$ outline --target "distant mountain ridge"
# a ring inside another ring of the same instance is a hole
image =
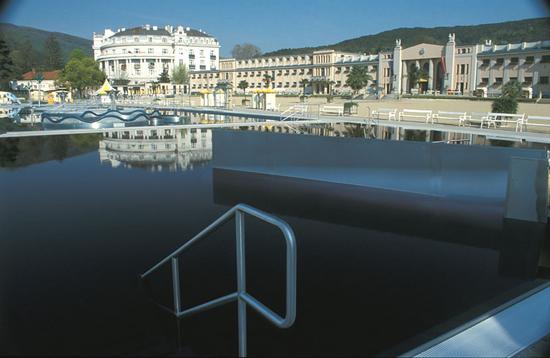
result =
[[[458,45],[481,43],[490,38],[495,44],[514,42],[527,42],[541,40],[550,40],[550,17],[537,18],[488,24],[426,28],[401,28],[385,31],[377,34],[358,37],[333,44],[314,47],[288,48],[266,53],[262,56],[293,55],[327,49],[332,49],[345,52],[376,53],[384,49],[393,49],[396,39],[402,39],[403,47],[409,47],[421,43],[430,43],[443,45],[447,42],[449,33],[456,33],[456,41]]]
[[[65,60],[67,59],[71,51],[75,49],[82,49],[87,55],[92,55],[92,40],[59,32],[53,32],[25,26],[20,26],[8,23],[0,23],[0,33],[10,48],[14,48],[17,43],[23,43],[26,39],[30,41],[34,49],[42,52],[44,44],[50,35],[54,35],[57,39],[60,45]]]

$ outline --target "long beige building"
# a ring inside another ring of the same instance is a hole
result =
[[[550,41],[527,42],[516,44],[494,45],[489,41],[484,44],[470,45],[456,45],[455,34],[449,34],[448,42],[444,45],[422,43],[406,48],[397,39],[393,51],[384,51],[374,55],[341,52],[332,50],[317,51],[300,55],[263,57],[242,60],[228,59],[220,60],[219,69],[204,71],[190,71],[190,87],[192,92],[215,88],[221,82],[229,82],[237,93],[237,86],[242,80],[249,84],[248,91],[267,87],[263,76],[268,75],[273,79],[269,85],[273,89],[282,94],[298,94],[302,92],[300,81],[307,79],[311,83],[306,89],[306,93],[327,94],[331,91],[335,94],[345,94],[352,91],[345,83],[352,67],[359,65],[367,66],[373,80],[365,91],[369,93],[394,94],[419,93],[459,94],[472,95],[476,92],[490,96],[500,95],[503,84],[511,80],[517,80],[522,84],[525,95],[550,97]],[[409,79],[409,75],[416,67],[423,69],[427,76],[414,84]]]

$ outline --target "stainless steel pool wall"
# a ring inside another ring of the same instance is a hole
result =
[[[545,150],[501,147],[454,145],[439,143],[375,140],[359,138],[342,138],[259,132],[219,130],[213,133],[213,164],[215,168],[331,182],[383,190],[397,199],[400,194],[413,194],[417,197],[435,198],[444,201],[456,201],[469,204],[460,208],[475,212],[479,206],[500,207],[502,217],[509,217],[523,221],[546,223],[548,203],[548,156]],[[409,204],[416,205],[421,210],[423,205],[417,199]]]

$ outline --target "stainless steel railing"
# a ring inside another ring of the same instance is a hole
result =
[[[247,356],[247,329],[246,306],[250,306],[278,328],[287,328],[293,325],[296,317],[296,269],[297,265],[296,242],[294,234],[290,226],[282,220],[272,215],[245,204],[238,204],[232,208],[186,243],[141,275],[142,280],[165,264],[171,261],[174,307],[173,313],[179,318],[187,317],[192,314],[207,310],[236,300],[238,304],[238,322],[239,356],[243,357]],[[190,308],[182,309],[181,302],[178,255],[189,249],[192,245],[205,238],[221,226],[233,218],[235,216],[237,283],[237,291]],[[286,310],[284,318],[274,312],[251,295],[246,290],[245,239],[245,214],[251,215],[280,229],[286,241]]]

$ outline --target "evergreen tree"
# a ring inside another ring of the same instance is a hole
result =
[[[63,57],[60,45],[56,37],[51,34],[47,39],[44,46],[44,62],[45,60],[44,66],[46,70],[55,70],[63,68]]]
[[[13,75],[14,66],[10,55],[10,51],[6,43],[3,39],[0,39],[0,88],[4,89],[8,88],[9,81],[12,79]]]
[[[502,96],[507,97],[517,98],[520,97],[522,91],[522,87],[520,83],[516,80],[510,80],[503,86],[502,91]]]
[[[14,77],[19,77],[24,73],[31,71],[33,69],[39,69],[43,66],[39,66],[38,60],[39,56],[37,52],[33,47],[29,40],[25,40],[24,42],[18,43],[15,47],[11,52],[11,57],[15,68],[14,71]]]
[[[159,83],[170,83],[170,79],[167,68],[166,70],[165,68],[159,77],[158,80]]]
[[[497,113],[509,113],[513,114],[517,113],[518,107],[518,98],[521,94],[522,88],[521,84],[515,80],[511,80],[504,85],[502,91],[502,95],[498,98],[493,101],[492,106],[492,112]]]

